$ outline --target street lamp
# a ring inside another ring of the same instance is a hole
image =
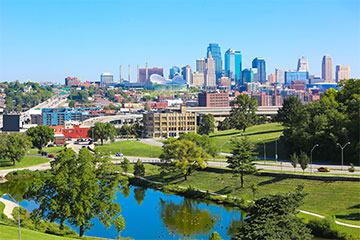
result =
[[[349,142],[348,142],[342,147],[338,142],[337,144],[341,149],[341,158],[342,166],[341,170],[343,170],[343,149],[349,144],[351,143]]]
[[[18,210],[18,226],[19,236],[19,240],[21,240],[21,236],[20,223],[20,205],[18,204],[17,203],[15,199],[8,193],[5,193],[7,194],[3,194],[8,196],[17,204]]]
[[[315,144],[311,150],[311,159],[310,172],[312,175],[312,153],[315,148],[319,146],[319,144]]]

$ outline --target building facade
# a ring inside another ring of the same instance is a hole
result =
[[[62,125],[69,121],[76,121],[80,122],[85,120],[89,118],[99,116],[100,112],[100,108],[96,108],[92,107],[94,108],[46,108],[42,109],[42,113],[38,120],[41,119],[43,125],[51,126]]]
[[[336,68],[336,82],[338,82],[345,79],[350,79],[350,66],[337,65]]]
[[[307,82],[309,78],[309,74],[308,72],[290,71],[286,71],[285,74],[285,84],[287,85],[291,85],[293,81],[302,81],[306,83]]]
[[[192,70],[190,65],[187,65],[183,67],[182,69],[182,73],[183,79],[188,83],[186,84],[191,85],[192,81]]]
[[[205,72],[205,84],[204,84],[206,88],[215,88],[216,86],[216,79],[215,62],[213,58],[212,59],[212,54],[213,53],[209,52],[209,56],[205,59],[205,63],[206,67]]]
[[[241,51],[234,51],[233,49],[229,48],[225,53],[225,75],[230,78],[231,78],[232,81],[235,81],[236,86],[240,80],[242,68],[242,56]]]
[[[269,74],[268,79],[270,83],[276,83],[276,76],[273,72],[273,74]]]
[[[138,82],[147,82],[151,76],[152,74],[156,74],[161,76],[164,77],[163,68],[158,68],[156,67],[152,68],[148,68],[146,64],[146,68],[139,68],[138,71]]]
[[[143,133],[144,137],[158,138],[163,137],[179,137],[181,134],[186,133],[195,132],[196,134],[197,128],[197,113],[187,112],[184,106],[182,106],[180,112],[173,112],[167,111],[143,113],[143,117],[144,127]]]
[[[266,66],[264,58],[262,58],[256,57],[252,62],[252,68],[256,68],[257,69],[258,77],[257,82],[258,80],[261,84],[265,84],[266,82]]]
[[[333,81],[333,64],[331,56],[325,55],[322,60],[322,79],[324,79],[324,82],[327,83],[332,83]]]
[[[218,79],[218,87],[219,89],[223,89],[229,91],[231,90],[231,79],[228,77],[221,77],[223,78]]]
[[[180,75],[180,68],[176,66],[172,66],[174,67],[170,68],[169,73],[169,78],[171,79],[175,77],[176,75]]]
[[[207,92],[203,92],[198,94],[198,106],[201,107],[228,107],[229,105],[229,94],[227,93]]]
[[[284,69],[275,69],[275,74],[276,82],[280,84],[284,84],[285,82],[285,71],[288,71]]]
[[[204,73],[202,72],[193,72],[192,75],[192,82],[191,86],[200,88],[204,87]]]
[[[66,78],[65,79],[65,85],[68,86],[80,86],[81,84],[81,80],[75,77],[74,78],[68,77]]]
[[[309,68],[307,59],[303,56],[301,57],[303,58],[298,59],[297,70],[298,71],[302,71],[309,72]]]
[[[110,73],[102,73],[100,76],[101,87],[102,86],[106,86],[110,85],[114,83],[113,77],[115,77]]]
[[[202,59],[197,59],[196,62],[196,71],[200,73],[205,73],[206,64],[205,63],[205,58],[200,58]]]
[[[247,68],[242,71],[242,75],[241,80],[242,78],[242,84],[251,83],[255,82],[254,81],[254,72],[252,68]]]
[[[215,64],[215,69],[216,79],[220,78],[222,74],[222,59],[220,46],[216,43],[210,43],[207,49],[207,57],[209,58],[210,54],[214,60]]]

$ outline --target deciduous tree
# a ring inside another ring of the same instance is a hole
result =
[[[135,176],[139,176],[144,177],[145,175],[145,168],[141,160],[139,158],[134,167],[134,174]]]
[[[108,139],[113,140],[116,134],[116,130],[112,124],[110,123],[95,123],[95,126],[92,126],[88,132],[88,137],[92,138],[93,136],[96,140],[100,139],[101,143],[101,145],[103,145],[103,141]]]
[[[34,146],[40,150],[47,145],[50,141],[54,141],[55,140],[54,135],[54,130],[48,126],[42,125],[40,126],[32,127],[26,131],[27,137],[28,135],[33,145]]]
[[[256,120],[257,98],[251,98],[247,95],[246,94],[242,94],[237,96],[235,101],[234,102],[234,106],[231,110],[230,115],[230,122],[232,127],[244,131],[253,124],[254,124]]]
[[[13,166],[15,166],[16,162],[20,162],[24,157],[26,152],[30,146],[31,144],[27,137],[23,134],[15,133],[11,133],[9,134],[0,134],[0,160],[5,161],[9,160],[13,162]]]
[[[214,132],[215,128],[215,119],[213,115],[211,114],[206,114],[201,116],[201,125],[199,126],[198,133],[201,135],[209,135],[209,134]]]

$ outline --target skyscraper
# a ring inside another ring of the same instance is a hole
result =
[[[258,73],[258,80],[261,84],[265,84],[266,82],[266,67],[264,58],[262,58],[256,57],[252,62],[252,68],[256,68]]]
[[[209,88],[213,88],[216,87],[216,79],[215,66],[215,62],[213,58],[212,59],[212,54],[213,53],[209,52],[208,56],[205,60],[206,69],[205,70],[205,87]]]
[[[193,72],[192,75],[192,82],[191,86],[198,87],[204,87],[204,73],[202,72]]]
[[[101,87],[102,86],[106,86],[114,83],[113,79],[113,75],[110,73],[102,73],[100,76]]]
[[[242,56],[241,51],[234,51],[233,49],[229,48],[225,53],[225,75],[235,81],[236,85],[239,83],[241,75],[242,67]]]
[[[182,74],[184,81],[185,79],[188,85],[192,84],[192,70],[190,65],[187,65],[183,67],[182,70]]]
[[[202,59],[197,59],[196,62],[196,71],[200,73],[204,73],[205,71],[205,58],[200,58]]]
[[[333,82],[333,64],[331,56],[325,55],[322,60],[322,80],[323,78],[325,83],[329,83]]]
[[[170,68],[169,73],[169,78],[171,79],[175,77],[176,75],[180,74],[180,68],[176,66],[172,66],[174,67]]]
[[[336,82],[338,82],[345,79],[350,79],[350,66],[337,65],[336,68]]]
[[[288,71],[284,69],[275,69],[276,82],[282,84],[286,83],[285,82],[285,71]]]
[[[219,45],[215,43],[210,43],[207,49],[207,56],[209,59],[209,53],[211,52],[212,57],[215,63],[215,69],[216,79],[221,78],[222,74],[222,61],[221,50]]]
[[[309,68],[307,59],[303,56],[299,59],[298,60],[297,71],[302,71],[309,72]]]

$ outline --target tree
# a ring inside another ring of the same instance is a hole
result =
[[[113,221],[113,224],[115,227],[118,233],[118,238],[119,240],[121,239],[120,236],[121,230],[122,232],[125,228],[125,221],[123,217],[121,216],[123,215],[121,215],[117,216]]]
[[[232,138],[230,142],[232,146],[232,155],[227,157],[228,168],[232,168],[235,174],[240,173],[241,183],[241,188],[245,187],[244,186],[244,177],[245,173],[255,173],[257,170],[254,161],[257,160],[251,156],[254,154],[254,147],[249,141],[247,137],[245,136],[240,139],[236,138]]]
[[[71,224],[79,228],[79,235],[82,237],[87,230],[92,226],[91,220],[96,216],[108,228],[112,222],[112,220],[120,211],[120,205],[113,200],[119,184],[118,177],[113,170],[113,166],[109,159],[103,157],[99,154],[92,155],[87,148],[81,148],[78,157],[72,149],[64,149],[51,164],[51,168],[52,178],[43,179],[39,179],[35,181],[26,194],[26,198],[35,200],[39,205],[39,214],[48,220],[60,222],[60,228],[63,228],[66,219]]]
[[[308,156],[305,152],[301,152],[299,156],[299,160],[301,168],[302,168],[304,174],[305,169],[307,168],[310,161],[309,157]]]
[[[257,98],[251,98],[247,95],[246,94],[242,94],[237,96],[235,101],[234,102],[234,106],[231,110],[230,115],[230,120],[232,127],[241,130],[245,131],[247,127],[249,127],[253,124],[254,124],[256,120]]]
[[[14,167],[16,163],[16,162],[20,162],[24,157],[26,152],[30,146],[31,144],[28,139],[27,137],[22,134],[16,133],[12,133],[8,134],[0,134],[0,160],[4,160],[4,161],[8,160],[12,161],[13,165]]]
[[[209,134],[214,132],[215,128],[215,119],[213,115],[211,114],[206,114],[201,116],[201,125],[199,126],[198,133],[201,135],[209,135]]]
[[[120,132],[120,133],[122,136],[126,136],[128,139],[128,135],[129,135],[131,131],[130,127],[126,124],[125,124],[121,127]]]
[[[138,187],[134,189],[134,197],[137,202],[140,207],[145,197],[146,189],[141,187]]]
[[[294,172],[295,172],[297,164],[298,164],[299,160],[298,155],[297,157],[296,153],[294,153],[290,156],[291,160],[291,163],[294,168]]]
[[[304,198],[306,195],[303,191],[303,187],[299,186],[294,193],[279,193],[275,195],[268,195],[257,200],[247,210],[250,217],[245,219],[243,224],[239,225],[238,234],[232,239],[247,240],[257,239],[274,240],[272,239],[281,240],[308,240],[312,239],[312,235],[304,222],[300,218],[296,216],[298,209],[303,203]]]
[[[144,110],[150,112],[151,112],[151,109],[147,103],[145,103]]]
[[[214,140],[212,139],[207,135],[201,135],[194,133],[184,133],[177,139],[181,140],[184,139],[189,140],[193,142],[198,146],[202,148],[205,152],[214,157],[215,157],[218,152],[219,149],[218,148],[215,144]]]
[[[116,130],[112,124],[110,123],[103,123],[97,122],[99,123],[95,123],[95,126],[92,126],[88,132],[88,137],[90,137],[90,139],[93,135],[95,139],[94,139],[95,141],[99,139],[100,139],[101,143],[101,145],[103,145],[103,141],[108,139],[113,140],[116,134]]]
[[[231,129],[231,123],[229,117],[226,117],[223,121],[219,122],[218,126],[218,130],[220,131],[222,130],[226,130]]]
[[[121,167],[124,172],[127,173],[129,171],[130,167],[130,161],[125,157],[121,163]]]
[[[299,118],[301,114],[304,109],[304,107],[300,100],[296,97],[295,96],[291,96],[289,97],[284,99],[283,107],[279,109],[278,112],[276,119],[278,121],[283,123],[283,125],[288,127],[299,122],[300,118]]]
[[[222,239],[218,233],[217,232],[213,232],[209,237],[209,240],[222,240]]]
[[[54,141],[55,140],[54,135],[54,130],[48,126],[42,125],[40,126],[32,127],[26,131],[27,137],[28,135],[33,145],[34,146],[40,150],[47,145],[50,141]]]
[[[253,196],[253,200],[255,200],[255,194],[256,194],[258,190],[258,186],[255,182],[251,182],[250,186]]]
[[[163,152],[160,157],[161,160],[164,161],[169,169],[181,170],[184,175],[185,180],[187,180],[187,176],[191,175],[193,170],[199,168],[205,168],[205,162],[208,158],[208,154],[200,147],[193,142],[189,140],[183,139],[175,140],[177,139],[170,138],[163,146]]]
[[[142,162],[142,160],[141,162],[139,158],[134,167],[134,174],[135,176],[139,176],[144,177],[145,175],[145,168]]]
[[[73,108],[75,105],[75,101],[74,100],[70,100],[68,104],[69,107]]]

